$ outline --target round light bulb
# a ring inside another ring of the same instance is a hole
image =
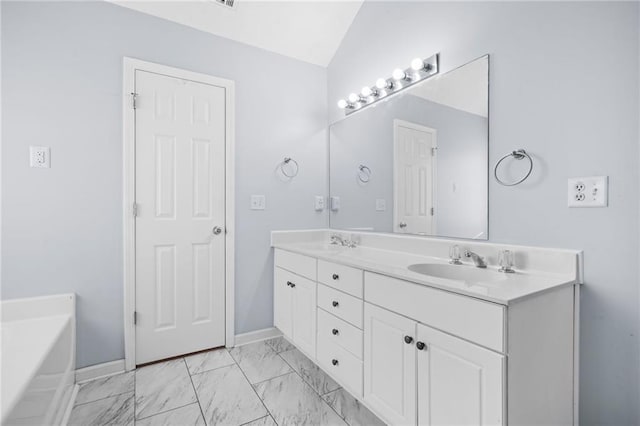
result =
[[[406,74],[403,70],[398,68],[399,69],[395,69],[392,74],[393,79],[400,81],[406,78]]]
[[[420,58],[416,58],[412,60],[411,64],[411,68],[415,71],[419,71],[425,68],[425,66],[424,61]]]
[[[362,96],[367,97],[373,95],[373,91],[370,87],[366,86],[362,88],[361,92]]]
[[[379,78],[376,82],[376,87],[379,89],[384,89],[388,87],[388,83],[386,79],[382,78]]]
[[[358,102],[359,100],[359,96],[357,94],[353,93],[352,93],[348,96],[349,102],[354,103]]]
[[[342,99],[340,99],[337,103],[338,107],[341,109],[342,109],[346,108],[348,104],[346,100]]]

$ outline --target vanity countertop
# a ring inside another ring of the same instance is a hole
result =
[[[448,264],[447,259],[440,258],[362,246],[352,248],[315,242],[283,243],[272,243],[273,248],[280,249],[335,263],[353,267],[420,284],[504,305],[508,305],[539,293],[564,286],[579,284],[574,275],[550,273],[534,271],[517,271],[512,274],[504,274],[504,279],[498,282],[473,282],[434,277],[413,272],[408,269],[409,265],[421,263],[438,264]],[[460,268],[470,268],[475,266],[466,262]],[[498,270],[489,266],[489,269]]]

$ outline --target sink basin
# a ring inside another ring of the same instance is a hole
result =
[[[423,264],[413,264],[408,267],[410,271],[429,276],[459,281],[483,283],[491,283],[506,280],[505,274],[488,269],[484,269],[471,266],[462,265],[434,264],[425,263]]]

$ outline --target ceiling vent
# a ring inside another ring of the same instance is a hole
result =
[[[220,5],[225,6],[229,8],[233,8],[235,4],[235,0],[213,0],[214,2],[215,3]]]

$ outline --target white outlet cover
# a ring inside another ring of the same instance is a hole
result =
[[[30,146],[30,167],[37,168],[50,168],[50,147],[38,146]]]
[[[375,205],[376,211],[385,211],[386,209],[386,200],[384,199],[376,199],[376,203]]]
[[[568,178],[568,197],[567,199],[569,207],[606,207],[608,204],[608,176],[594,176],[590,177]]]
[[[340,208],[340,197],[336,196],[332,196],[330,199],[331,209],[333,211],[338,211]]]
[[[325,206],[325,200],[324,196],[315,196],[314,207],[316,211],[323,211]]]
[[[251,209],[254,210],[265,210],[266,206],[266,199],[264,195],[252,195],[251,198]]]

